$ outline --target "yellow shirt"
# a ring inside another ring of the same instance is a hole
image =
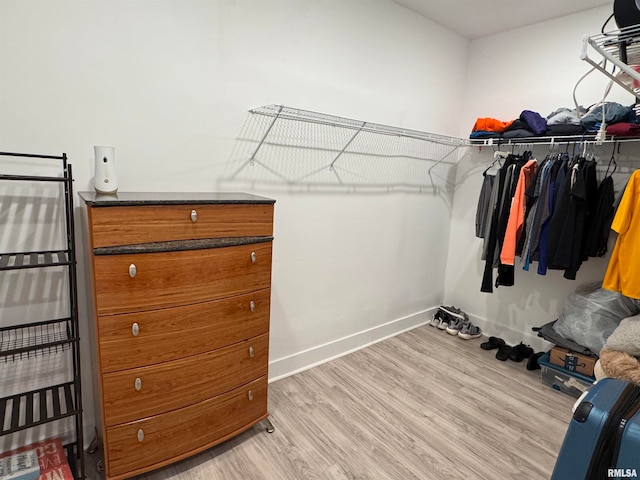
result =
[[[640,299],[640,170],[635,170],[632,175],[627,185],[612,224],[611,228],[619,234],[612,253],[602,286],[606,289],[617,291],[628,297]]]

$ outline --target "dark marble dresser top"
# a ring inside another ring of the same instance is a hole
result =
[[[273,204],[276,200],[246,193],[234,192],[119,192],[112,194],[103,194],[95,192],[85,192],[77,193],[85,203],[93,207],[108,206],[164,205],[203,204],[252,204],[256,203],[267,204]]]

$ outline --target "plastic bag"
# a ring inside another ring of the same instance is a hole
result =
[[[599,353],[607,339],[623,319],[637,314],[640,310],[640,301],[626,297],[618,292],[602,289],[595,284],[587,288],[583,288],[567,297],[563,310],[558,319],[553,326],[554,331],[562,336],[588,348],[593,352]]]

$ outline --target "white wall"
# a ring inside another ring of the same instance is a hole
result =
[[[599,33],[602,25],[611,12],[611,7],[603,7],[471,41],[463,121],[460,134],[467,137],[477,117],[492,117],[504,120],[516,119],[523,109],[533,110],[545,116],[560,107],[573,107],[572,93],[575,83],[591,67],[580,59],[583,35]],[[491,335],[499,335],[511,342],[525,341],[541,349],[548,345],[536,337],[530,329],[556,319],[565,299],[579,284],[602,280],[609,259],[591,259],[582,266],[575,281],[563,279],[561,271],[551,271],[544,277],[537,274],[535,265],[528,273],[516,268],[515,286],[495,288],[493,294],[481,293],[480,288],[484,264],[479,258],[483,241],[474,237],[475,209],[482,181],[482,172],[492,160],[493,149],[473,147],[458,165],[451,230],[451,238],[445,285],[445,303],[454,304],[467,311]],[[578,102],[587,107],[601,99],[608,80],[601,73],[592,73],[577,90]],[[633,97],[616,86],[607,99],[629,105],[633,103]],[[623,183],[634,163],[628,158],[628,163],[620,168],[621,175],[616,175],[617,184]],[[611,145],[597,149],[598,156],[606,163],[611,154]],[[535,155],[543,158],[549,147],[534,147]],[[632,146],[626,144],[622,150],[623,156],[635,153]]]
[[[0,150],[51,153],[67,152],[74,167],[76,191],[91,189],[93,145],[115,145],[118,180],[121,191],[209,191],[236,188],[222,181],[249,108],[275,103],[407,128],[457,135],[468,44],[467,40],[386,0],[322,1],[318,0],[48,1],[1,0],[0,5]],[[441,164],[432,172],[436,188],[421,190],[332,190],[269,186],[250,181],[243,190],[276,198],[271,331],[271,377],[278,377],[424,321],[445,294],[441,273],[445,270],[451,217],[453,168]],[[86,337],[85,287],[80,284],[81,320]],[[89,388],[84,388],[88,426],[93,415]],[[83,343],[83,357],[88,361],[87,345]]]

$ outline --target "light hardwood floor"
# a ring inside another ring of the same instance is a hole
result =
[[[406,479],[479,479],[520,478],[530,480],[549,479],[570,418],[574,399],[541,383],[539,371],[526,371],[525,363],[501,362],[495,359],[495,351],[480,350],[481,339],[465,341],[428,326],[423,326],[323,365],[273,383],[269,387],[269,410],[276,429],[272,434],[265,433],[263,423],[229,441],[193,458],[137,478],[147,480],[215,480]],[[88,479],[100,479],[93,466],[97,454],[88,459]]]

